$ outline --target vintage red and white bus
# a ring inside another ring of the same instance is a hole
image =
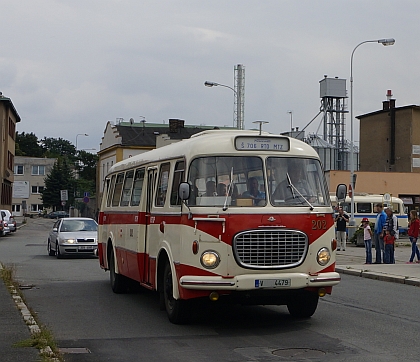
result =
[[[116,293],[126,292],[128,285],[134,281],[144,287],[160,292],[161,307],[166,309],[170,322],[183,324],[190,315],[189,305],[194,299],[206,297],[214,301],[229,298],[240,304],[286,305],[291,315],[298,317],[311,317],[316,310],[319,296],[331,293],[332,287],[341,281],[335,269],[335,249],[333,211],[318,154],[308,145],[296,139],[251,131],[212,130],[199,133],[188,139],[129,158],[114,165],[106,177],[103,198],[99,215],[98,252],[101,268],[110,271],[111,288]]]

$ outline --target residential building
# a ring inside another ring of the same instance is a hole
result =
[[[12,186],[14,179],[13,171],[14,169],[15,142],[16,132],[16,124],[21,121],[21,119],[14,106],[10,98],[5,97],[0,91],[0,176],[1,180],[0,197],[0,209],[11,209],[12,201]]]
[[[12,213],[17,216],[22,216],[24,213],[29,214],[37,214],[44,210],[41,194],[45,186],[45,178],[52,168],[56,160],[55,158],[41,158],[21,156],[15,156],[13,192],[12,207]]]

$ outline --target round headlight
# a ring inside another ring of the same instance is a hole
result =
[[[215,268],[219,265],[220,261],[220,258],[216,251],[205,251],[201,256],[200,261],[202,265],[206,268],[211,269]]]
[[[317,261],[319,265],[324,266],[330,261],[331,257],[331,255],[329,249],[325,247],[324,247],[320,249],[317,254]]]

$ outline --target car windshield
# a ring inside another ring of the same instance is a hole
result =
[[[274,157],[267,158],[267,167],[268,187],[272,206],[301,206],[305,205],[322,206],[329,205],[330,202],[321,166],[318,160],[312,159],[296,158]]]
[[[62,232],[70,232],[89,231],[97,231],[97,223],[93,220],[63,220],[60,230]]]

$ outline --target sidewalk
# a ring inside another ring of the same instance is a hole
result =
[[[420,264],[406,264],[411,254],[411,246],[408,238],[400,238],[396,245],[395,252],[396,264],[364,264],[365,260],[365,251],[364,247],[357,247],[348,243],[345,251],[337,251],[336,266],[336,271],[342,274],[346,274],[373,279],[410,285],[420,286]],[[375,259],[375,249],[372,250],[373,258],[373,262]]]

